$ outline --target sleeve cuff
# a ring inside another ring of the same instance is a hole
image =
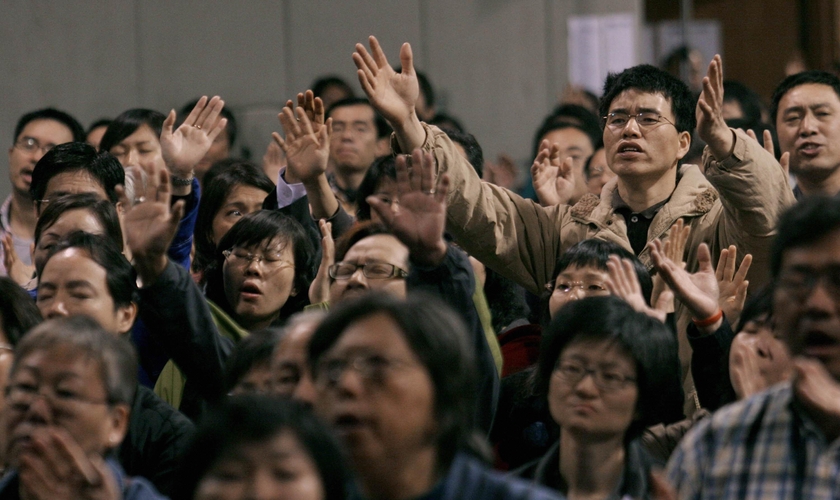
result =
[[[728,171],[735,167],[745,159],[747,155],[747,145],[746,141],[750,139],[747,135],[734,130],[733,131],[734,144],[732,153],[728,157],[721,161],[716,161],[710,151],[708,146],[704,147],[703,158],[703,163],[707,171],[711,169],[719,171]]]

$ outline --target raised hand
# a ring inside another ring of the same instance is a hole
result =
[[[768,130],[763,130],[763,148],[775,157],[775,147],[773,143],[772,133]],[[789,175],[789,163],[790,153],[786,152],[780,156],[779,162],[786,175]],[[749,129],[745,131],[749,137],[758,142],[757,136],[753,130]]]
[[[375,196],[369,196],[366,200],[384,222],[409,249],[412,260],[422,265],[438,265],[445,257],[447,246],[443,238],[446,215],[446,204],[445,199],[449,186],[449,179],[447,175],[440,176],[437,185],[434,184],[434,157],[429,153],[416,150],[411,154],[412,168],[408,169],[405,156],[397,156],[396,167],[398,197],[400,201],[399,208],[396,212],[387,204]]]
[[[287,162],[286,181],[291,183],[298,182],[309,183],[313,182],[320,176],[325,174],[328,165],[330,146],[330,138],[332,131],[332,119],[323,122],[323,104],[320,98],[315,98],[314,101],[320,109],[320,122],[317,114],[312,111],[313,107],[307,109],[300,106],[294,109],[288,103],[278,116],[285,135],[285,139],[275,132],[272,136],[276,142],[285,153]],[[312,91],[307,91],[310,96]]]
[[[45,427],[33,433],[31,445],[20,457],[18,470],[21,488],[28,498],[35,500],[114,500],[122,498],[116,479],[103,459],[97,455],[86,455],[84,451],[67,432],[56,428]]]
[[[672,225],[667,237],[663,239],[663,247],[665,255],[674,262],[680,264],[683,268],[685,267],[684,256],[685,247],[691,228],[685,225],[683,219],[678,219],[676,223]],[[662,293],[669,289],[661,275],[657,273],[653,278],[653,289],[651,299],[651,303],[657,303]],[[673,302],[669,307],[668,312],[674,312]]]
[[[734,137],[733,133],[724,120],[722,112],[724,92],[723,87],[723,78],[722,61],[720,55],[715,55],[709,65],[707,75],[703,79],[703,90],[696,106],[697,130],[700,138],[707,143],[714,158],[719,161],[726,159],[731,153],[734,146]]]
[[[615,255],[611,255],[607,263],[609,278],[606,283],[607,288],[611,294],[620,297],[633,307],[636,311],[644,313],[662,322],[666,320],[668,312],[667,308],[673,297],[670,291],[666,291],[660,294],[659,300],[653,308],[648,305],[642,293],[640,284],[633,263],[628,259],[622,259]]]
[[[746,299],[749,283],[746,279],[752,260],[752,254],[746,254],[736,272],[737,249],[733,244],[730,247],[721,251],[715,274],[718,282],[719,292],[718,303],[724,314],[732,325],[737,324]]]
[[[169,172],[165,169],[161,169],[154,175],[150,175],[145,195],[138,198],[139,202],[132,207],[127,198],[124,190],[121,186],[117,187],[124,207],[130,207],[123,219],[123,232],[128,247],[133,257],[133,263],[144,286],[152,284],[163,271],[168,261],[166,254],[177,231],[178,225],[184,213],[184,200],[179,201],[171,205],[171,190]]]
[[[531,175],[534,188],[541,205],[547,207],[562,204],[567,204],[573,195],[575,187],[575,180],[572,168],[572,158],[560,159],[559,144],[550,144],[547,140],[543,140],[540,146],[540,150],[531,167]]]
[[[319,304],[325,302],[329,299],[329,289],[330,285],[329,268],[335,263],[335,247],[332,235],[332,230],[331,223],[322,219],[318,222],[322,237],[321,241],[322,249],[322,259],[317,273],[309,288],[309,298],[311,304]]]
[[[0,245],[3,251],[3,261],[8,277],[21,286],[25,286],[32,278],[34,271],[34,266],[27,266],[19,257],[13,243],[13,237],[10,232],[5,232],[0,240]]]
[[[174,175],[181,178],[191,177],[194,166],[206,155],[214,140],[225,127],[227,123],[226,118],[220,118],[220,113],[224,106],[224,101],[217,96],[209,99],[204,95],[198,102],[182,124],[177,129],[173,130],[176,119],[176,111],[172,109],[163,124],[160,140],[163,159],[167,166]]]
[[[274,140],[269,142],[262,160],[262,168],[265,174],[276,184],[278,181],[280,172],[286,165],[286,160],[285,155],[278,143]]]
[[[687,306],[695,319],[700,320],[712,317],[719,311],[718,300],[719,293],[718,284],[712,264],[709,248],[704,242],[698,248],[698,256],[699,270],[693,274],[688,273],[683,267],[666,256],[662,242],[655,239],[649,243],[654,266],[672,290],[675,296]],[[704,327],[706,332],[714,331],[720,325],[720,320],[714,324]]]
[[[362,44],[356,44],[355,52],[352,56],[354,62],[358,69],[357,74],[361,85],[371,103],[382,116],[395,128],[409,120],[415,112],[415,104],[419,96],[419,86],[413,63],[413,55],[409,43],[404,43],[400,50],[400,57],[402,68],[400,73],[395,72],[389,63],[377,39],[369,36],[370,54]]]

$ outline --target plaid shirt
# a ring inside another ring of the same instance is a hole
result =
[[[679,499],[840,499],[840,438],[828,444],[823,435],[792,397],[791,383],[783,383],[753,397],[725,407],[697,425],[681,442],[668,463],[668,478],[677,489]]]

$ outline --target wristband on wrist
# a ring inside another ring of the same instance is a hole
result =
[[[190,186],[194,179],[194,175],[190,174],[188,178],[179,177],[174,174],[170,174],[170,182],[175,186]]]
[[[701,320],[695,319],[693,317],[692,322],[698,327],[705,327],[710,326],[714,324],[723,317],[723,311],[719,308],[717,312],[711,316]]]

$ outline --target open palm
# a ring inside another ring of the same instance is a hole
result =
[[[369,41],[371,52],[369,53],[362,44],[357,44],[353,59],[358,69],[357,73],[361,85],[375,108],[391,123],[401,123],[414,113],[415,104],[419,96],[419,85],[413,65],[413,57],[410,45],[406,43],[401,47],[400,58],[402,65],[402,71],[398,73],[390,66],[384,53],[377,39],[371,35]]]

